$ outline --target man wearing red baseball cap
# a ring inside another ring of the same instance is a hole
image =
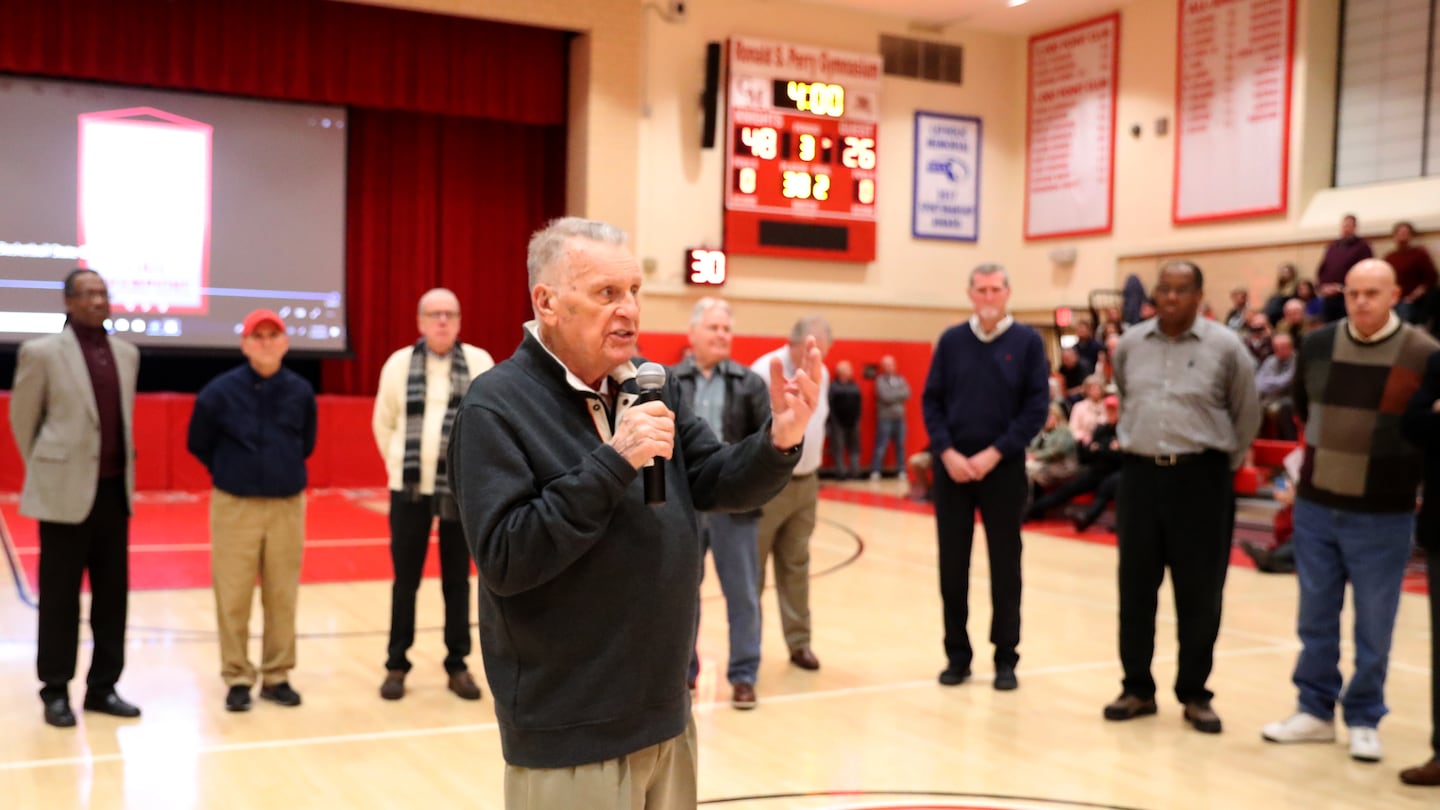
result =
[[[248,362],[215,378],[198,392],[189,428],[188,449],[209,469],[214,485],[211,500],[212,574],[221,647],[222,676],[228,688],[225,704],[228,711],[247,711],[251,706],[250,691],[258,676],[262,681],[261,697],[284,706],[298,706],[302,700],[288,682],[288,673],[296,664],[296,609],[304,536],[306,459],[314,449],[316,434],[316,400],[310,383],[281,364],[290,344],[282,318],[270,309],[256,309],[243,320],[241,348]],[[256,576],[261,583],[264,624],[261,661],[258,669],[248,658],[249,620]]]

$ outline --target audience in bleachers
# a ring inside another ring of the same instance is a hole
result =
[[[1287,334],[1274,335],[1270,342],[1274,352],[1260,364],[1256,374],[1256,386],[1263,412],[1261,437],[1294,441],[1296,437],[1293,403],[1291,392],[1296,366],[1294,343]]]
[[[1075,349],[1080,358],[1089,363],[1092,369],[1094,369],[1104,348],[1102,343],[1095,338],[1092,321],[1082,318],[1076,321],[1074,328],[1076,340]]]
[[[1383,258],[1394,269],[1401,292],[1401,301],[1396,310],[1401,318],[1413,324],[1427,323],[1430,308],[1424,305],[1429,292],[1437,286],[1437,271],[1431,256],[1423,246],[1412,244],[1414,229],[1412,223],[1401,221],[1393,225],[1392,236],[1396,247]]]
[[[1299,279],[1297,267],[1292,263],[1287,262],[1280,265],[1277,271],[1276,285],[1275,290],[1265,303],[1263,311],[1272,326],[1278,324],[1282,317],[1284,304],[1296,296]]]
[[[1033,493],[1038,488],[1048,488],[1067,481],[1075,476],[1078,470],[1076,440],[1065,420],[1063,410],[1052,402],[1043,430],[1028,444],[1026,451],[1026,473]]]
[[[1081,514],[1073,518],[1076,531],[1084,531],[1094,524],[1109,505],[1118,489],[1122,457],[1116,432],[1119,413],[1119,398],[1112,395],[1104,399],[1105,421],[1096,427],[1089,441],[1078,445],[1079,472],[1073,479],[1050,492],[1035,499],[1025,514],[1025,523],[1041,519],[1052,509],[1066,505],[1077,496],[1094,492],[1094,498]]]
[[[1271,331],[1269,322],[1262,312],[1256,311],[1248,314],[1246,326],[1241,336],[1246,348],[1255,360],[1257,366],[1272,354],[1271,339]]]
[[[1248,290],[1242,286],[1237,286],[1231,290],[1230,296],[1231,306],[1224,319],[1224,324],[1229,328],[1238,332],[1242,331],[1246,327],[1250,309],[1248,303]]]
[[[1065,396],[1073,403],[1083,395],[1083,385],[1085,380],[1094,371],[1093,367],[1082,359],[1074,347],[1061,349],[1061,360],[1058,371],[1062,379]]]
[[[1084,444],[1090,442],[1096,427],[1105,422],[1105,407],[1103,403],[1106,382],[1104,378],[1098,375],[1092,375],[1086,378],[1083,387],[1084,396],[1072,406],[1069,421],[1069,431],[1074,437],[1075,441]]]

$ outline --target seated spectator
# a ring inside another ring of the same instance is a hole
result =
[[[1064,393],[1063,381],[1058,373],[1052,373],[1048,379],[1051,405],[1060,407],[1066,415],[1067,421],[1070,411],[1071,405]]]
[[[1293,573],[1295,569],[1292,541],[1293,525],[1294,484],[1298,478],[1303,460],[1303,450],[1297,448],[1286,457],[1281,477],[1276,480],[1274,498],[1283,505],[1274,518],[1274,543],[1268,546],[1245,542],[1240,544],[1243,551],[1250,557],[1259,570],[1270,573]]]
[[[1104,350],[1100,357],[1100,362],[1096,368],[1096,375],[1100,376],[1107,387],[1113,383],[1114,375],[1113,359],[1121,337],[1117,334],[1107,337]]]
[[[1153,299],[1147,298],[1141,302],[1140,309],[1140,316],[1142,321],[1152,319],[1156,316],[1157,310]],[[1206,316],[1213,319],[1213,312]]]
[[[1078,470],[1076,442],[1064,420],[1063,411],[1052,403],[1044,428],[1028,445],[1026,453],[1026,472],[1032,489],[1053,487],[1074,477]]]
[[[1224,323],[1226,327],[1237,332],[1243,331],[1246,327],[1249,310],[1248,301],[1248,291],[1245,287],[1237,286],[1230,291],[1231,308],[1224,318]]]
[[[1298,270],[1293,263],[1286,262],[1281,264],[1277,270],[1276,288],[1265,304],[1263,311],[1269,323],[1273,326],[1277,325],[1283,317],[1283,308],[1287,301],[1294,298],[1298,282]]]
[[[1411,223],[1402,221],[1395,224],[1392,231],[1395,248],[1383,258],[1394,268],[1397,282],[1401,289],[1401,300],[1395,311],[1407,322],[1418,324],[1426,322],[1428,314],[1424,302],[1428,292],[1436,287],[1437,279],[1436,267],[1429,253],[1423,246],[1412,244],[1414,229]]]
[[[1076,339],[1075,349],[1080,358],[1089,363],[1093,370],[1096,366],[1099,356],[1103,350],[1103,344],[1095,339],[1093,325],[1087,320],[1083,318],[1076,320],[1074,327]]]
[[[1256,312],[1248,316],[1246,328],[1242,335],[1242,341],[1257,365],[1265,360],[1272,353],[1270,325],[1264,313]]]
[[[1103,403],[1106,380],[1099,375],[1092,375],[1086,379],[1083,387],[1084,397],[1072,406],[1069,422],[1069,431],[1077,443],[1082,445],[1090,443],[1096,427],[1105,421],[1105,407]]]
[[[1122,457],[1116,432],[1119,410],[1119,399],[1113,395],[1104,399],[1107,422],[1097,427],[1091,441],[1079,446],[1079,460],[1082,466],[1076,478],[1034,501],[1023,517],[1025,522],[1042,519],[1049,510],[1066,504],[1077,495],[1094,492],[1094,500],[1072,520],[1077,531],[1085,531],[1104,513],[1119,487]]]
[[[1256,373],[1255,382],[1263,413],[1260,437],[1293,441],[1297,438],[1293,402],[1291,395],[1296,363],[1294,344],[1288,335],[1281,333],[1271,339],[1273,354],[1262,362]]]
[[[1324,307],[1323,300],[1318,295],[1313,282],[1309,280],[1302,280],[1297,283],[1296,297],[1305,303],[1304,315],[1307,323],[1320,323],[1323,318],[1323,311]]]
[[[922,501],[933,501],[933,461],[931,453],[927,450],[912,454],[906,458],[906,470],[910,485],[908,496],[911,500]]]
[[[1112,336],[1118,338],[1123,332],[1123,324],[1113,321],[1108,321],[1102,326],[1101,333],[1101,337],[1102,343],[1108,344],[1109,340]]]
[[[1251,558],[1258,570],[1268,573],[1280,573],[1289,574],[1295,572],[1295,562],[1291,537],[1293,533],[1293,489],[1286,487],[1280,489],[1278,483],[1275,498],[1284,505],[1276,513],[1273,520],[1274,532],[1274,544],[1266,546],[1246,541],[1240,543],[1242,551]]]
[[[1298,298],[1292,298],[1282,307],[1282,316],[1274,331],[1276,335],[1283,334],[1288,335],[1297,347],[1304,335],[1311,329],[1313,324],[1307,321],[1305,314],[1305,302]]]
[[[1061,354],[1061,361],[1058,371],[1062,378],[1065,395],[1072,403],[1083,395],[1083,383],[1088,376],[1093,373],[1094,369],[1082,359],[1074,348],[1063,348]]]

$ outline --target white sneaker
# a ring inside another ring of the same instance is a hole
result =
[[[1365,762],[1379,762],[1383,754],[1383,749],[1376,728],[1353,726],[1349,728],[1349,738],[1350,754],[1353,759]]]
[[[1298,712],[1285,720],[1267,724],[1262,730],[1262,736],[1265,740],[1278,743],[1317,742],[1335,742],[1336,734],[1333,721],[1326,721],[1303,712]]]

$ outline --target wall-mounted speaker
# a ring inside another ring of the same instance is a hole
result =
[[[706,66],[704,90],[701,96],[701,103],[703,110],[703,118],[701,136],[701,145],[705,150],[715,147],[719,97],[720,93],[721,42],[709,42],[706,47]]]

